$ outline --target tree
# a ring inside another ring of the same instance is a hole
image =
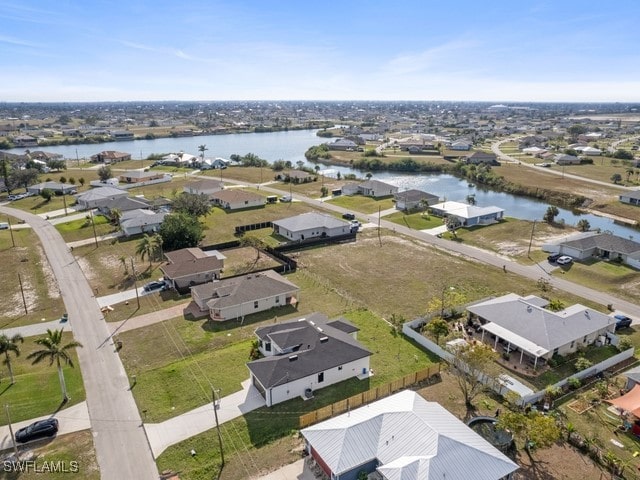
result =
[[[47,165],[51,171],[57,171],[66,170],[67,168],[66,161],[62,160],[53,159],[48,161]]]
[[[445,217],[445,224],[448,231],[451,232],[455,239],[456,238],[457,238],[456,230],[461,226],[460,220],[456,217],[452,215],[448,215],[450,216]]]
[[[634,173],[634,168],[630,167],[631,168],[627,168],[625,172],[626,174],[626,180],[627,184],[630,180],[630,178]]]
[[[112,221],[114,225],[120,225],[120,220],[122,216],[122,212],[119,208],[114,208],[110,210],[111,221]]]
[[[157,232],[151,237],[152,251],[153,255],[155,259],[159,261],[163,261],[163,241],[161,236]]]
[[[547,306],[550,311],[557,312],[563,310],[565,307],[564,303],[559,299],[553,299],[549,301],[548,306]]]
[[[0,354],[4,354],[5,356],[3,363],[7,366],[9,373],[12,386],[15,382],[15,381],[11,363],[10,353],[14,353],[17,358],[20,354],[20,349],[17,343],[23,343],[24,339],[20,334],[16,334],[11,337],[9,337],[3,333],[0,337]]]
[[[589,222],[586,219],[582,219],[577,222],[577,228],[582,232],[587,232],[590,228],[591,227]]]
[[[204,161],[204,155],[206,150],[208,150],[208,149],[205,144],[203,144],[198,146],[198,151],[200,152],[201,160]]]
[[[137,244],[135,253],[140,256],[140,258],[144,261],[146,256],[148,258],[150,267],[152,266],[153,243],[150,236],[145,233],[142,238]]]
[[[53,330],[47,329],[47,333],[45,337],[35,340],[35,343],[45,348],[33,352],[26,357],[31,360],[33,365],[37,364],[48,358],[51,366],[55,361],[57,368],[63,396],[63,402],[66,403],[69,399],[67,393],[64,375],[62,368],[63,363],[73,368],[73,362],[69,354],[70,350],[75,348],[82,347],[81,343],[76,341],[72,341],[62,346],[63,334],[63,329],[57,330]]]
[[[322,186],[320,190],[321,192],[321,197],[325,197],[327,196],[329,191],[327,187],[326,186]]]
[[[98,176],[100,181],[102,182],[106,182],[108,180],[113,177],[112,172],[110,166],[106,165],[102,165],[104,166],[99,167],[97,171]]]
[[[124,270],[124,273],[125,277],[128,276],[128,258],[124,255],[123,255],[119,257],[119,260]]]
[[[46,202],[50,202],[54,195],[54,191],[48,188],[46,188],[41,191],[40,195]]]
[[[369,180],[372,178],[373,174],[371,172],[367,172],[365,175],[366,179]]]
[[[196,217],[205,216],[210,212],[211,208],[208,196],[205,194],[195,194],[184,192],[177,196],[173,203],[173,210],[178,213],[182,213]]]
[[[546,223],[550,224],[554,223],[555,219],[559,213],[559,211],[557,207],[553,206],[549,206],[546,211],[543,217],[543,219]]]
[[[613,158],[625,160],[633,160],[634,156],[633,152],[627,150],[621,149],[617,149],[612,155]]]
[[[454,367],[450,371],[454,377],[456,382],[460,389],[466,405],[470,411],[473,407],[473,401],[479,393],[483,390],[484,386],[482,379],[493,377],[488,372],[492,366],[494,361],[498,358],[498,354],[489,346],[480,342],[475,343],[462,346],[456,349],[453,353],[453,358],[451,361]]]
[[[171,251],[184,248],[195,247],[204,238],[203,227],[197,219],[181,213],[174,213],[166,216],[159,230],[159,234],[162,238],[162,242],[164,251]]]
[[[429,202],[426,198],[422,198],[419,203],[420,207],[422,211],[421,216],[425,217],[425,212],[427,212],[429,207]]]
[[[532,445],[543,448],[550,446],[560,439],[561,431],[554,417],[540,414],[542,413],[535,411],[527,413],[509,410],[501,414],[497,423],[498,428],[509,430],[513,433],[517,440],[524,444],[526,450],[529,451]]]
[[[475,194],[468,194],[466,198],[466,202],[470,205],[475,205],[476,203],[476,201]]]
[[[610,178],[610,179],[614,184],[618,184],[622,179],[622,176],[618,173],[614,173]]]
[[[436,343],[439,346],[439,341],[441,337],[446,337],[449,333],[449,328],[448,324],[444,319],[436,317],[426,324],[424,328],[425,330],[435,337]]]
[[[82,186],[84,186],[86,182],[87,181],[83,178],[85,177],[81,177],[78,179],[78,183]]]
[[[444,286],[440,295],[432,297],[430,301],[427,304],[426,312],[428,316],[436,314],[443,318],[452,314],[456,306],[462,305],[466,302],[466,298],[463,293],[452,286]]]
[[[13,188],[18,187],[22,187],[26,189],[29,185],[35,184],[38,180],[39,172],[37,169],[27,168],[23,170],[17,169],[12,170],[9,179],[9,183]]]
[[[11,170],[10,163],[5,156],[0,155],[0,175],[4,183],[7,188],[10,194],[12,190],[10,181],[9,181]]]

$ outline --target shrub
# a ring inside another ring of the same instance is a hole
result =
[[[576,377],[570,377],[567,381],[568,384],[570,389],[574,389],[574,390],[580,387],[581,383],[580,379]]]
[[[587,359],[583,357],[579,357],[575,362],[574,366],[575,366],[576,371],[582,371],[587,369],[592,366],[592,362]]]

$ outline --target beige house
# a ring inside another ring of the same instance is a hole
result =
[[[139,170],[132,170],[121,173],[118,178],[120,182],[131,184],[132,183],[136,183],[149,182],[149,181],[165,179],[168,175],[164,172],[159,172]]]
[[[195,286],[191,288],[191,295],[194,302],[199,308],[201,312],[209,312],[210,318],[216,321],[224,321],[234,319],[243,319],[245,316],[278,307],[297,304],[299,296],[300,288],[273,270],[268,270],[262,272],[224,279]]]
[[[219,278],[224,265],[225,256],[216,250],[206,252],[199,248],[187,248],[165,253],[168,263],[160,267],[166,283],[179,290],[183,290],[189,287],[210,282]]]
[[[265,197],[257,194],[238,189],[227,189],[215,193],[210,196],[211,201],[216,205],[227,210],[233,210],[264,206],[266,202]]]
[[[208,195],[208,196],[221,191],[224,189],[224,183],[218,180],[212,179],[205,179],[197,181],[187,183],[183,188],[184,193],[197,194],[195,195],[203,194]]]

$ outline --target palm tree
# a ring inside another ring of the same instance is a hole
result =
[[[630,167],[631,168],[627,168],[625,172],[626,174],[626,182],[628,183],[630,179],[630,178],[634,173],[634,169]]]
[[[4,334],[0,335],[0,354],[4,353],[5,357],[3,364],[7,365],[11,381],[12,386],[15,382],[14,375],[12,369],[10,355],[9,355],[12,351],[16,356],[16,357],[20,355],[20,351],[18,343],[23,343],[24,339],[20,334],[15,334],[14,336],[10,337]]]
[[[120,221],[123,212],[119,209],[118,208],[114,208],[110,210],[110,212],[112,223],[118,226],[120,225]]]
[[[152,239],[145,233],[143,237],[137,245],[136,250],[136,254],[140,256],[140,257],[144,262],[145,257],[148,257],[150,268],[152,264],[152,258],[154,247]]]
[[[124,269],[124,275],[127,276],[128,276],[128,266],[127,262],[128,258],[124,255],[123,255],[119,257],[119,260],[122,265]]]
[[[200,152],[201,160],[204,161],[204,155],[206,150],[208,150],[208,149],[205,144],[203,144],[198,146],[198,151]]]
[[[66,403],[69,399],[66,388],[62,367],[62,363],[73,367],[73,362],[68,352],[73,348],[82,347],[81,343],[74,340],[62,346],[63,334],[63,329],[57,330],[53,330],[47,329],[47,333],[45,337],[35,340],[35,343],[45,348],[33,352],[26,357],[29,359],[33,359],[32,364],[37,364],[45,359],[49,359],[50,365],[56,362],[61,387],[63,395],[63,402]]]
[[[151,238],[152,249],[153,255],[158,261],[163,261],[163,239],[160,234],[156,233]]]

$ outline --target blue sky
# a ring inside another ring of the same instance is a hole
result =
[[[470,1],[339,1],[145,0],[58,0],[0,0],[0,101],[231,100],[435,100],[640,102],[640,41],[637,33],[640,3],[633,1],[550,0]]]

